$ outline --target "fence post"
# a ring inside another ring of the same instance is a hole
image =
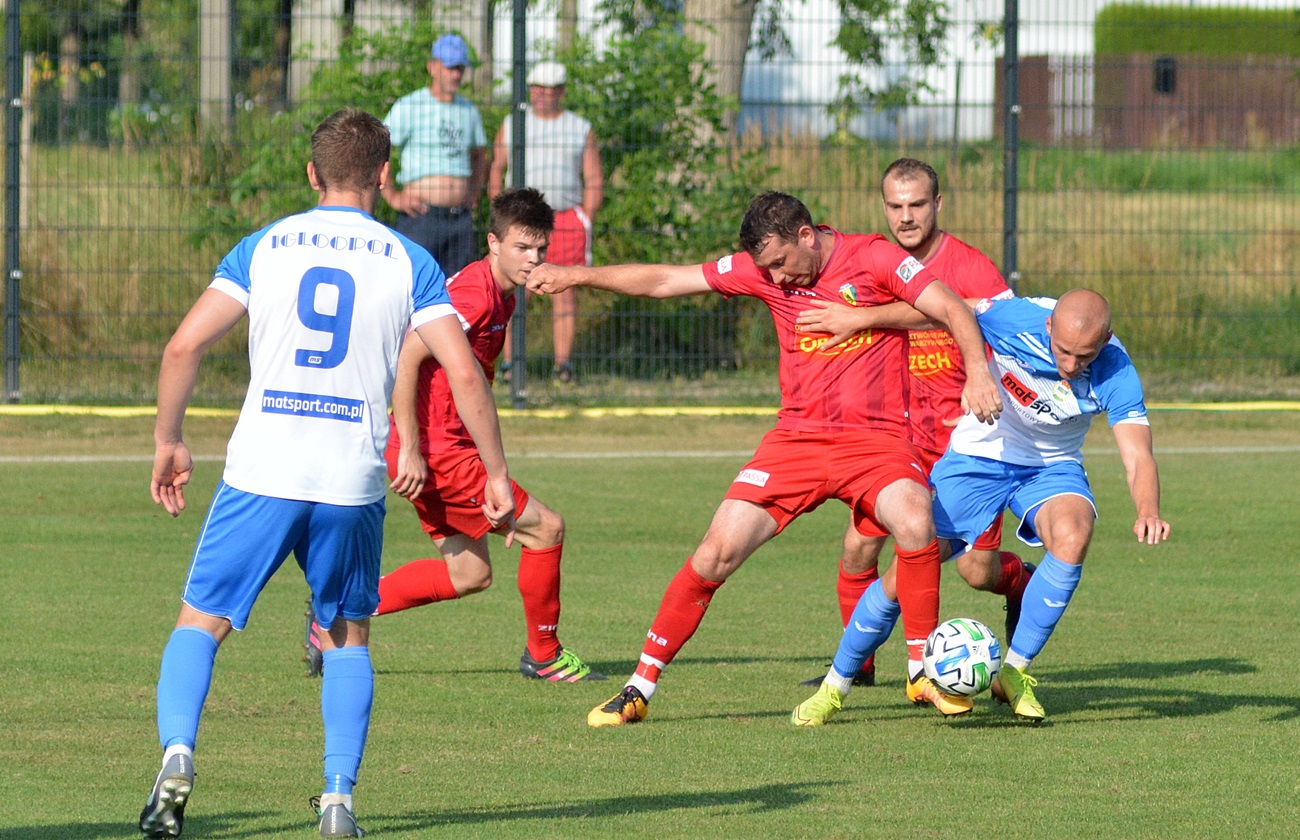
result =
[[[528,101],[526,54],[526,24],[527,0],[513,0],[512,13],[512,109],[509,117],[512,143],[509,167],[511,188],[525,187],[525,134],[526,128],[525,111]],[[515,290],[515,311],[511,323],[511,370],[510,387],[513,409],[527,408],[526,369],[527,365],[526,322],[527,290],[521,286]]]
[[[5,393],[7,402],[17,402],[21,396],[19,374],[20,352],[20,289],[21,271],[19,258],[20,238],[20,192],[21,136],[23,112],[22,89],[22,61],[20,41],[20,0],[7,0],[5,20],[5,53],[6,97],[9,105],[5,119],[6,130],[5,147],[5,250],[4,262],[5,284]]]
[[[1017,244],[1019,119],[1021,109],[1018,86],[1018,0],[1005,0],[1004,15],[1004,133],[1003,165],[1004,171],[1003,251],[1003,274],[1011,290],[1018,293],[1019,276]]]

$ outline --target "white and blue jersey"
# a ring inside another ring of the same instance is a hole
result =
[[[426,251],[362,211],[344,207],[319,207],[274,223],[241,241],[222,261],[210,286],[244,304],[249,314],[250,385],[228,449],[223,481],[233,488],[258,495],[337,505],[366,505],[383,499],[386,491],[384,452],[388,435],[388,409],[400,346],[408,328],[455,313],[446,291],[444,273]]]
[[[981,423],[971,415],[964,416],[951,436],[949,448],[933,469],[930,479],[935,491],[934,516],[938,536],[972,545],[1007,507],[1020,519],[1017,536],[1030,545],[1042,545],[1032,526],[1036,510],[1046,501],[1059,495],[1080,495],[1096,508],[1082,463],[1082,445],[1092,419],[1104,410],[1112,426],[1122,423],[1149,425],[1140,381],[1124,347],[1113,336],[1096,359],[1074,380],[1060,378],[1045,325],[1056,301],[1044,298],[1012,298],[983,302],[975,309],[981,330],[992,351],[990,369],[999,386],[1004,409],[993,425]]]
[[[1121,423],[1149,424],[1141,384],[1130,358],[1120,342],[1113,336],[1098,356],[1076,380],[1061,379],[1051,351],[1046,321],[1057,301],[1046,298],[1015,298],[982,302],[977,308],[977,321],[992,352],[990,366],[1005,408],[993,425],[982,423],[970,414],[964,416],[950,438],[951,451],[1021,465],[1043,465],[1063,461],[1082,462],[1082,445],[1093,417],[1104,411],[1111,426]]]

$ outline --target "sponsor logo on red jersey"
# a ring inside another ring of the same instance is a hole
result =
[[[929,376],[945,371],[952,371],[957,369],[957,365],[949,353],[945,351],[927,353],[920,353],[914,352],[909,355],[909,372],[918,377]]]
[[[814,355],[835,356],[854,351],[872,344],[874,340],[873,333],[870,330],[856,334],[839,345],[824,350],[823,346],[830,340],[828,335],[805,336],[801,335],[799,339],[798,348],[801,352]]]
[[[719,274],[726,274],[730,272],[733,266],[733,255],[728,255],[717,260],[716,267]]]
[[[905,284],[909,282],[924,267],[915,257],[909,256],[896,268],[896,273]]]
[[[839,287],[838,291],[841,298],[850,306],[856,306],[858,301],[856,287],[851,283],[845,283]]]

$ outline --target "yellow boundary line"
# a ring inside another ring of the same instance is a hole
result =
[[[500,409],[499,414],[504,417],[530,417],[546,419],[561,419],[571,417],[600,418],[606,417],[733,416],[773,416],[776,408],[763,407],[649,406],[645,407],[578,408],[566,409]],[[0,416],[29,416],[84,415],[108,417],[133,417],[154,416],[154,406],[96,406],[0,404]],[[1300,401],[1247,401],[1233,402],[1152,403],[1147,407],[1154,411],[1204,411],[1227,412],[1270,411],[1300,411]],[[186,414],[193,417],[235,417],[239,412],[235,409],[192,408]]]

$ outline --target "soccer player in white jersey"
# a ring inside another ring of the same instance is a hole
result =
[[[459,412],[479,448],[487,473],[484,511],[494,524],[513,523],[514,502],[491,392],[447,296],[443,272],[426,251],[372,218],[380,187],[388,175],[391,146],[387,128],[362,110],[344,109],[328,117],[314,132],[307,178],[319,195],[317,208],[275,222],[242,241],[222,261],[211,284],[188,313],[164,350],[159,379],[151,496],[174,517],[184,510],[193,463],[182,436],[182,423],[204,352],[248,314],[251,380],[239,420],[229,444],[225,469],[200,534],[183,593],[179,618],[163,653],[158,684],[158,727],[164,760],[138,824],[148,838],[178,838],[194,780],[193,749],[218,647],[232,630],[242,629],[263,586],[292,551],[309,584],[328,669],[322,684],[325,787],[319,803],[322,837],[361,837],[352,809],[352,792],[365,746],[374,687],[368,645],[369,619],[377,604],[386,479],[384,451],[388,434],[388,407],[400,345],[411,325],[448,372]]]
[[[1038,680],[1026,673],[1060,620],[1077,587],[1097,513],[1082,461],[1082,444],[1093,417],[1105,411],[1115,437],[1137,514],[1133,530],[1139,541],[1153,546],[1169,538],[1170,524],[1160,517],[1158,472],[1141,384],[1128,354],[1110,332],[1110,306],[1099,293],[1077,288],[1058,299],[1016,298],[983,301],[976,306],[977,320],[992,351],[990,364],[1006,409],[991,426],[963,416],[950,438],[949,449],[932,470],[936,531],[954,554],[967,549],[1007,507],[1020,519],[1017,535],[1028,545],[1046,547],[1046,554],[1025,588],[1021,616],[992,692],[1020,719],[1039,723],[1046,715],[1034,692]],[[831,669],[819,693],[795,709],[790,722],[801,725],[825,723],[838,709],[862,660],[884,641],[893,627],[879,581],[867,589],[846,629]]]

